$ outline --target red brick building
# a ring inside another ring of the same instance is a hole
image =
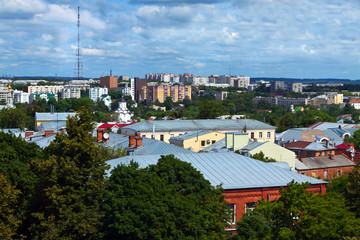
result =
[[[351,172],[355,165],[346,155],[338,152],[336,147],[327,140],[319,139],[321,141],[307,142],[299,141],[285,144],[285,147],[295,152],[298,158],[295,162],[295,167],[297,171],[301,174],[325,180],[335,178],[343,175],[349,172]]]
[[[118,77],[112,76],[103,76],[105,77],[100,77],[100,87],[104,87],[105,86],[109,89],[118,88]]]

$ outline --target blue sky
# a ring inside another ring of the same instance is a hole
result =
[[[77,36],[77,5],[81,8],[81,40],[84,77],[98,77],[109,74],[111,68],[114,75],[128,75],[132,77],[142,77],[147,73],[192,73],[198,76],[205,76],[216,74],[246,75],[252,77],[336,78],[360,79],[360,0],[320,0],[180,0],[12,0],[0,0],[0,77],[4,75],[21,75],[74,76],[75,53]]]

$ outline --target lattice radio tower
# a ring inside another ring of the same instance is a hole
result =
[[[76,60],[74,70],[74,78],[76,78],[78,80],[82,80],[83,78],[83,67],[81,50],[80,43],[80,8],[78,5],[78,13],[77,28],[78,32],[77,41],[76,56]]]

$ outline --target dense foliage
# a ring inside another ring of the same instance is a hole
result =
[[[259,205],[251,214],[244,216],[243,221],[237,223],[238,235],[233,239],[332,239],[355,238],[360,236],[360,219],[355,218],[355,215],[349,211],[345,204],[344,198],[340,196],[315,194],[311,193],[306,190],[310,185],[309,183],[303,184],[299,184],[294,182],[289,183],[287,189],[282,189],[280,198],[276,201],[272,202],[268,202],[264,200],[259,201]]]
[[[223,239],[227,236],[224,229],[227,224],[225,220],[229,218],[227,206],[221,189],[212,187],[204,177],[188,163],[183,162],[170,155],[161,157],[156,165],[151,165],[144,169],[140,169],[137,163],[132,163],[128,166],[121,165],[114,169],[109,179],[109,185],[104,204],[106,214],[103,227],[103,239]]]

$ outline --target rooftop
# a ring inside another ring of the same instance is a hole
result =
[[[304,158],[300,161],[296,158],[295,165],[296,169],[299,170],[317,169],[322,168],[342,167],[347,166],[355,166],[355,163],[354,163],[346,157],[342,155],[334,155],[332,160],[328,156],[324,156],[314,157]]]
[[[74,117],[77,113],[44,113],[36,112],[35,115],[35,119],[38,121],[56,121],[54,120],[61,121],[66,121],[68,116]]]
[[[176,158],[189,163],[203,174],[206,180],[207,178],[213,186],[221,185],[225,190],[254,188],[286,186],[290,182],[294,180],[299,183],[308,182],[312,184],[323,184],[327,182],[299,174],[295,171],[291,171],[279,165],[275,164],[266,163],[241,155],[233,153],[204,153],[200,154],[196,153],[191,154],[174,154]],[[128,156],[107,161],[111,168],[108,173],[115,167],[120,164],[128,165],[132,160],[138,163],[140,168],[144,168],[151,164],[156,164],[161,155],[152,155],[150,156]]]
[[[226,120],[218,119],[210,119],[206,120],[174,120],[152,121],[145,121],[134,124],[130,126],[122,127],[125,129],[142,132],[152,132],[155,127],[155,131],[165,131],[169,132],[174,131],[195,131],[199,130],[210,131],[239,131],[246,127],[246,129],[267,129],[274,130],[277,128],[270,125],[256,120],[248,119],[224,119]]]

